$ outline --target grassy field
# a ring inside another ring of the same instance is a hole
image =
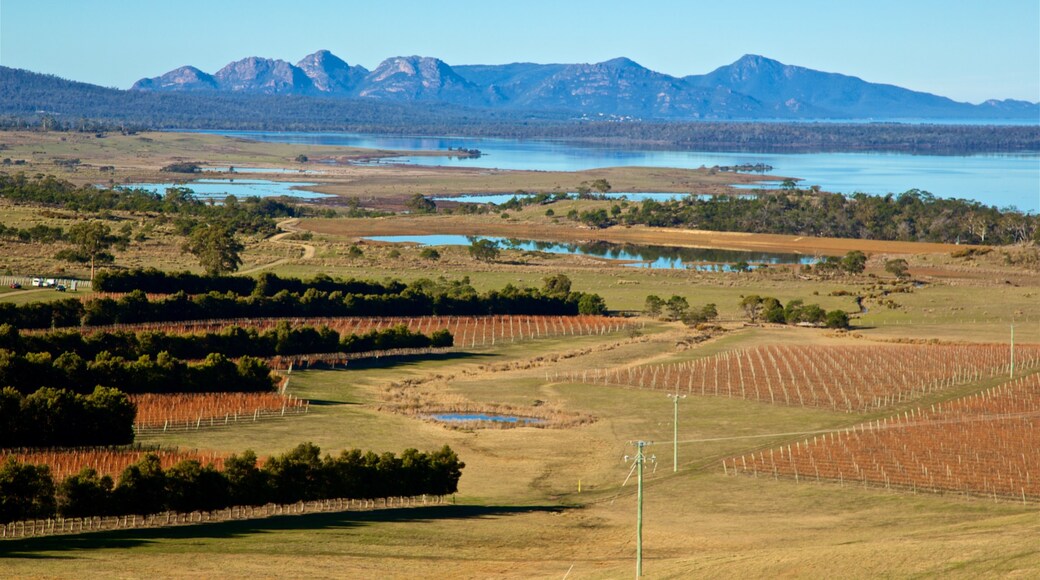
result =
[[[797,442],[805,432],[846,428],[991,387],[1003,378],[963,385],[888,409],[865,414],[782,406],[711,396],[691,396],[680,402],[678,472],[672,473],[672,403],[661,391],[557,381],[554,373],[685,361],[752,346],[783,344],[842,345],[887,342],[1008,342],[1012,323],[1019,343],[1040,343],[1040,273],[1011,259],[1029,248],[1003,249],[970,260],[950,256],[959,247],[625,228],[597,231],[557,222],[534,206],[502,218],[497,215],[303,220],[310,237],[249,241],[242,270],[308,277],[321,273],[344,278],[467,278],[480,291],[511,285],[540,287],[549,275],[566,273],[576,290],[600,293],[612,310],[641,310],[648,294],[684,296],[693,307],[715,302],[726,330],[701,343],[696,328],[648,320],[638,333],[541,339],[428,357],[352,362],[347,369],[296,371],[290,380],[289,392],[312,401],[308,414],[219,429],[143,435],[141,443],[232,453],[248,448],[270,455],[310,440],[329,453],[355,447],[379,452],[450,445],[467,465],[452,504],[435,507],[319,515],[0,542],[0,577],[220,577],[531,578],[621,578],[633,575],[635,551],[635,481],[628,478],[635,440],[652,441],[645,488],[644,571],[650,578],[737,577],[1035,577],[1040,567],[1038,504],[969,497],[724,474],[721,459]],[[358,241],[361,236],[383,233],[478,233],[542,239],[602,239],[622,242],[782,250],[834,256],[859,247],[871,254],[865,275],[824,278],[781,266],[750,274],[638,269],[595,258],[508,251],[492,263],[477,262],[464,247],[443,247],[439,261],[422,259],[418,247]],[[31,159],[29,171],[53,172],[55,158],[77,157],[91,166],[61,175],[81,183],[159,178],[158,167],[173,160],[200,160],[215,165],[293,167],[296,154],[334,158],[366,155],[366,151],[254,143],[192,133],[116,136],[4,133],[5,156]],[[321,178],[323,190],[396,203],[413,193],[568,189],[584,180],[607,177],[617,190],[684,191],[725,185],[705,172],[632,168],[570,174],[334,166]],[[462,401],[474,408],[508,404],[520,409],[552,407],[593,421],[565,428],[456,428],[395,410],[390,399],[397,388],[425,402]],[[751,293],[852,312],[852,331],[748,325],[738,301]],[[198,270],[197,262],[179,252],[180,240],[167,225],[138,223],[131,215],[115,215],[149,238],[116,255],[116,265]],[[0,270],[18,274],[59,272],[85,276],[83,268],[54,261],[54,248],[3,241]],[[23,228],[36,224],[68,226],[83,216],[0,204],[3,223]],[[897,292],[883,260],[898,255],[906,258],[917,284]],[[0,301],[20,303],[71,296],[55,292],[0,289]],[[555,212],[599,202],[562,202]],[[866,296],[859,313],[854,296]]]
[[[647,467],[643,569],[649,577],[682,577],[942,575],[948,576],[1025,575],[1040,566],[1036,506],[961,497],[891,492],[879,489],[723,475],[719,459],[791,440],[791,435],[768,435],[842,427],[864,420],[862,416],[709,397],[691,397],[681,402],[679,472],[672,473],[670,403],[661,393],[602,386],[546,383],[539,368],[491,372],[490,366],[583,347],[616,337],[536,341],[455,358],[335,371],[311,371],[293,374],[292,391],[315,401],[310,415],[231,430],[202,431],[147,439],[147,443],[175,444],[190,448],[237,450],[247,446],[264,453],[284,449],[301,440],[312,440],[328,451],[358,446],[379,451],[450,444],[467,463],[455,506],[354,514],[319,515],[164,530],[151,530],[0,543],[6,570],[13,575],[64,576],[87,564],[93,573],[135,577],[153,574],[180,576],[216,573],[232,577],[283,574],[292,561],[293,575],[368,574],[384,577],[548,577],[619,578],[633,573],[635,481],[625,484],[632,439],[652,440],[657,463]],[[595,414],[595,424],[564,430],[528,428],[460,430],[376,410],[381,385],[389,381],[437,374],[459,377],[438,386],[476,401],[541,399]],[[650,342],[635,342],[562,362],[561,368],[578,368],[615,360],[646,361],[667,357],[673,332],[652,332]],[[713,350],[777,341],[777,331],[752,330],[710,344]],[[837,339],[794,333],[786,339],[831,342]]]

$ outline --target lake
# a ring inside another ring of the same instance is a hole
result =
[[[327,198],[336,196],[297,189],[304,187],[314,187],[317,183],[289,182],[281,182],[258,179],[228,179],[204,178],[193,181],[180,183],[142,183],[127,185],[126,187],[145,189],[162,194],[167,188],[176,187],[185,187],[192,190],[197,198],[202,199],[222,200],[228,195],[232,195],[237,198],[252,197],[291,197],[303,199],[314,199]]]
[[[578,145],[557,141],[451,137],[419,137],[307,132],[218,132],[211,133],[259,141],[403,150],[445,150],[449,147],[478,148],[485,154],[479,158],[455,158],[444,156],[422,156],[394,158],[388,162],[419,165],[556,171],[573,171],[616,166],[637,166],[691,168],[761,163],[774,166],[773,175],[801,178],[800,186],[818,185],[827,191],[846,193],[862,192],[873,194],[899,193],[914,188],[929,191],[937,196],[965,198],[1000,207],[1012,205],[1027,211],[1040,212],[1040,152],[1022,154],[941,156],[898,153],[731,153],[653,150]]]
[[[487,236],[443,235],[418,235],[372,236],[364,238],[369,240],[392,243],[412,243],[428,246],[469,246],[474,240],[485,239],[495,242],[501,249],[543,252],[570,255],[581,255],[632,262],[627,266],[656,269],[690,269],[704,271],[733,271],[730,265],[740,262],[751,264],[812,264],[818,260],[814,257],[791,253],[757,252],[748,251],[627,244],[616,244],[605,242],[570,243],[537,241]]]

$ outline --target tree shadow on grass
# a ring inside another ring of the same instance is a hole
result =
[[[482,353],[454,351],[450,352],[423,354],[395,355],[367,358],[349,361],[345,369],[336,369],[341,370],[376,369],[414,365],[434,361],[457,361],[478,360],[492,355]]]
[[[424,507],[383,509],[379,510],[275,516],[268,518],[156,528],[150,528],[7,540],[0,540],[0,558],[39,559],[71,559],[82,557],[75,552],[104,549],[126,549],[147,546],[162,540],[178,540],[201,539],[230,540],[257,534],[266,534],[292,530],[325,530],[354,528],[380,523],[411,523],[420,524],[424,522],[493,518],[535,513],[558,513],[568,508],[557,506],[482,506],[439,505]]]
[[[394,368],[405,368],[431,361],[464,361],[471,360],[476,361],[493,356],[488,354],[467,352],[447,352],[441,353],[385,356],[354,360],[350,361],[346,367],[330,368],[316,366],[296,372],[305,373],[314,371],[325,373],[329,372],[348,373],[353,370],[364,370]],[[308,398],[309,404],[316,407],[327,406],[354,405],[358,403],[336,400]]]

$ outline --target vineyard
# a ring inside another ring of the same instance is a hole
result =
[[[164,470],[184,460],[197,460],[204,465],[210,463],[214,464],[218,469],[223,469],[224,455],[208,452],[145,448],[83,448],[72,449],[0,450],[0,462],[4,462],[13,457],[20,462],[38,465],[42,464],[50,467],[51,476],[58,482],[79,472],[86,467],[92,468],[102,475],[118,476],[126,467],[138,461],[148,453],[158,455]]]
[[[232,325],[264,331],[275,328],[279,323],[287,322],[293,327],[307,326],[316,327],[325,326],[345,336],[385,330],[404,324],[410,331],[429,335],[436,331],[445,329],[452,333],[455,347],[470,348],[537,338],[564,336],[599,335],[631,328],[636,323],[624,319],[590,315],[566,316],[498,315],[492,316],[363,317],[226,319],[172,323],[152,323],[87,327],[80,329],[85,334],[100,332],[153,330],[173,334],[198,334],[218,331]]]
[[[889,488],[965,493],[1025,501],[1040,500],[1040,374],[1036,373],[979,394],[836,433],[830,433],[774,449],[724,461],[724,469],[729,473],[816,480],[826,479],[844,483],[882,486]]]
[[[673,392],[739,398],[779,404],[823,408],[849,412],[866,412],[913,400],[929,392],[1009,373],[1010,351],[1007,346],[989,345],[954,346],[942,345],[903,346],[768,346],[738,350],[695,361],[618,369],[597,369],[556,375],[556,381],[622,385]],[[1040,367],[1040,345],[1016,346],[1016,369]]]
[[[189,429],[207,426],[218,426],[234,424],[244,421],[255,421],[263,418],[308,412],[308,402],[297,397],[268,392],[248,393],[135,394],[129,398],[138,407],[134,425],[135,431],[152,430]]]

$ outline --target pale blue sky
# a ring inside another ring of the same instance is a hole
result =
[[[0,64],[123,89],[141,77],[155,76],[187,63],[211,73],[233,60],[253,55],[295,61],[321,48],[328,49],[350,63],[373,68],[385,57],[415,54],[438,57],[451,64],[496,64],[512,62],[596,62],[624,55],[649,68],[677,76],[704,73],[753,52],[788,63],[939,94],[974,103],[989,98],[1014,98],[1040,102],[1040,2],[1034,0],[909,0],[672,1],[462,0],[336,1],[206,0],[0,0]]]

